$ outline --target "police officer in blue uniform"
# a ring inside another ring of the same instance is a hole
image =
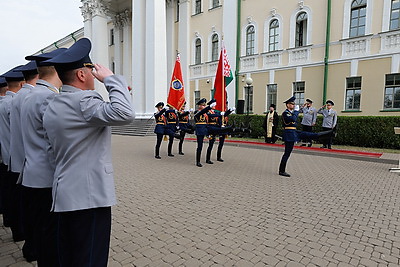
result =
[[[168,149],[168,156],[171,157],[175,157],[173,156],[172,151],[173,143],[176,131],[179,129],[179,122],[177,113],[179,113],[173,107],[167,104],[168,108],[165,112],[166,124],[165,128],[165,132],[164,134],[169,136]]]
[[[295,105],[295,96],[293,96],[285,101],[286,106],[286,110],[282,114],[283,126],[284,128],[283,139],[285,143],[285,151],[282,157],[279,168],[279,175],[287,177],[291,176],[286,172],[286,168],[287,162],[293,149],[295,143],[302,139],[317,139],[323,136],[330,135],[333,131],[328,131],[316,133],[306,132],[297,131],[296,127],[297,125],[297,121],[299,113],[299,106]]]
[[[156,107],[158,111],[154,113],[154,117],[156,121],[156,126],[154,132],[157,136],[157,138],[155,150],[155,158],[157,159],[161,159],[160,155],[159,154],[160,148],[165,130],[166,119],[164,115],[164,114],[166,110],[164,107],[164,103],[163,102],[159,102],[155,107]]]
[[[210,105],[211,106],[206,106],[207,100],[203,98],[197,102],[198,108],[198,109],[195,113],[194,117],[195,121],[195,128],[197,140],[196,159],[196,166],[198,167],[202,167],[202,164],[200,162],[202,149],[203,145],[203,141],[205,136],[208,135],[208,129],[207,125],[208,121],[208,117],[207,112],[217,104],[215,102]]]

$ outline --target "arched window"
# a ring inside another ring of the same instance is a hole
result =
[[[277,19],[275,19],[271,21],[269,27],[269,52],[278,50],[279,44],[279,23]]]
[[[201,64],[201,39],[199,38],[197,38],[195,42],[195,64]]]
[[[392,0],[391,3],[391,7],[390,26],[390,30],[400,29],[400,0]]]
[[[248,27],[246,33],[246,56],[251,55],[253,55],[255,52],[255,27],[252,25]]]
[[[351,5],[350,29],[349,37],[353,37],[366,35],[365,34],[366,20],[367,2],[366,0],[354,0]]]
[[[217,34],[213,34],[211,39],[212,45],[212,51],[211,60],[213,61],[217,61],[218,59],[218,47],[219,41],[218,36]]]
[[[295,47],[301,47],[306,45],[307,43],[307,25],[308,17],[306,12],[302,12],[297,16],[296,21],[296,38]]]

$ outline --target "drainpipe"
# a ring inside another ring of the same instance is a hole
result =
[[[74,34],[76,32],[73,32],[72,34],[71,32],[71,37],[74,41],[74,43],[77,41],[75,37],[74,38]]]
[[[327,5],[327,18],[326,35],[325,48],[324,67],[324,75],[323,94],[323,104],[325,104],[327,96],[327,92],[328,74],[328,64],[329,58],[330,38],[331,18],[331,0],[328,0]]]
[[[58,49],[59,48],[56,41],[55,43],[54,41],[54,46]]]
[[[241,34],[241,0],[238,0],[237,3],[237,31],[236,50],[236,60],[235,79],[235,105],[237,105],[239,94],[239,84],[240,58],[240,54]]]

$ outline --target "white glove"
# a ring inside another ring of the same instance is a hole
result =
[[[225,112],[223,112],[219,113],[223,116],[225,115]]]
[[[189,112],[193,112],[194,110],[192,107],[189,111]]]
[[[230,109],[231,111],[235,111],[237,109],[235,107],[231,107]]]
[[[300,107],[299,109],[299,105],[295,105],[295,106],[294,110],[297,111],[299,111]]]
[[[210,106],[211,108],[216,106],[218,104],[215,102],[211,103]]]
[[[178,131],[180,127],[178,126],[176,126],[176,128]]]
[[[178,114],[178,110],[174,110],[175,113]]]

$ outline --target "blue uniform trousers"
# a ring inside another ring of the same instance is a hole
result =
[[[66,212],[58,212],[58,222],[57,237],[60,266],[65,267],[81,266],[88,267],[103,267],[107,266],[109,251],[111,227],[111,207],[104,207],[98,208]]]

